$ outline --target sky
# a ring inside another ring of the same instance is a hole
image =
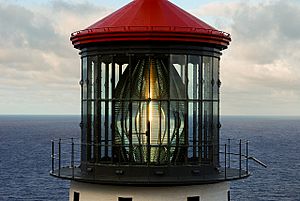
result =
[[[0,0],[0,104],[0,114],[80,114],[80,58],[78,54],[78,50],[74,49],[69,39],[71,33],[85,28],[129,2],[129,0]],[[221,115],[265,115],[300,116],[300,0],[295,0],[169,0],[218,29],[230,33],[232,37],[232,42],[221,58]]]

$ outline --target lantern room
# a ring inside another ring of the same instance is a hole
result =
[[[137,0],[128,5],[84,30],[72,34],[71,40],[75,47],[81,50],[82,62],[82,78],[81,82],[82,90],[82,143],[87,145],[83,147],[81,160],[86,162],[111,163],[150,164],[154,165],[171,164],[204,164],[218,167],[219,143],[219,63],[220,51],[226,48],[230,41],[230,35],[216,30],[165,0]],[[149,14],[155,10],[155,15]]]
[[[52,175],[74,181],[70,198],[77,199],[76,189],[85,189],[88,182],[92,190],[104,185],[126,186],[131,191],[140,192],[135,186],[148,186],[148,190],[155,194],[154,187],[179,186],[200,185],[199,189],[206,185],[224,182],[249,176],[248,167],[248,144],[241,141],[237,144],[237,151],[234,155],[232,146],[220,143],[219,98],[219,91],[221,83],[219,77],[221,51],[227,48],[231,40],[229,33],[219,31],[166,0],[135,0],[85,29],[71,34],[71,41],[75,48],[80,50],[81,60],[81,136],[78,143],[71,141],[70,165],[66,166],[62,165],[62,140],[52,144]],[[227,184],[223,187],[211,187],[217,191],[221,191],[222,196],[227,198]],[[240,161],[236,167],[231,166],[230,155]],[[109,200],[114,196],[107,190],[101,194]],[[76,167],[76,145],[80,154],[79,162]],[[209,191],[200,196],[212,198]]]

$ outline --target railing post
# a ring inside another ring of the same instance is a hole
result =
[[[230,145],[231,141],[232,140],[228,139],[228,168],[232,167],[231,166],[231,150],[229,149],[231,149]]]
[[[52,168],[52,173],[54,173],[55,158],[54,153],[55,151],[54,142],[52,139],[51,144],[52,149],[51,154]]]
[[[59,147],[57,148],[59,148],[58,153],[59,151],[58,155],[59,161],[58,176],[60,176],[61,166],[61,139],[59,139],[59,144],[58,142]]]
[[[74,180],[74,167],[75,169],[74,164],[74,140],[75,139],[71,138],[71,147],[72,145],[71,150],[71,161],[72,173],[72,177]]]
[[[224,159],[225,157],[224,164],[225,162],[224,166],[224,170],[225,180],[227,179],[227,144],[225,144],[224,151],[225,154]]]
[[[239,176],[241,179],[242,167],[242,141],[240,138],[239,147]]]
[[[246,171],[248,175],[249,173],[249,141],[247,141],[246,144]]]

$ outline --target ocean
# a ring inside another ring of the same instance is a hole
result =
[[[68,201],[68,194],[69,182],[51,177],[49,173],[51,166],[51,139],[56,138],[78,138],[80,134],[79,124],[80,120],[79,116],[0,116],[0,201]],[[268,165],[268,167],[264,168],[250,161],[250,169],[252,176],[246,179],[231,182],[231,201],[300,201],[300,117],[251,117],[225,116],[221,118],[221,137],[224,139],[230,138],[239,139],[246,139],[250,141],[250,155],[254,156]]]

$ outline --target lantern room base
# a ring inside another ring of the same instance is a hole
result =
[[[74,200],[74,194],[78,197],[80,201],[117,201],[121,198],[132,198],[133,201],[184,201],[188,200],[188,197],[195,197],[199,196],[199,200],[204,201],[227,201],[228,197],[229,184],[227,182],[223,182],[214,184],[183,186],[161,187],[147,187],[125,186],[119,186],[105,185],[85,183],[81,182],[71,181],[70,192],[70,196],[69,200],[72,201]]]
[[[148,186],[177,186],[207,184],[224,182],[226,181],[242,179],[250,176],[250,173],[244,170],[229,168],[224,168],[216,169],[212,167],[198,166],[160,166],[156,167],[148,166],[102,165],[92,167],[88,168],[91,172],[83,171],[79,168],[74,168],[66,167],[49,172],[51,175],[60,178],[75,181],[89,183],[109,185]]]

